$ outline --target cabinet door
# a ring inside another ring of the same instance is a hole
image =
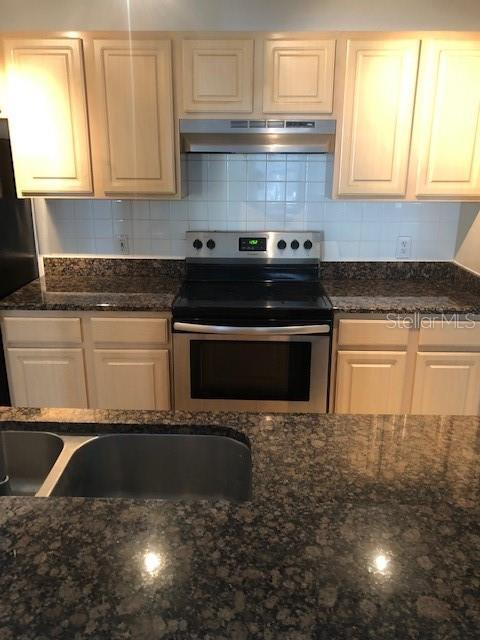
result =
[[[183,57],[182,80],[184,110],[191,113],[202,112],[221,112],[225,113],[246,112],[251,112],[253,108],[253,57],[254,45],[253,40],[183,40]]]
[[[7,353],[10,375],[10,382],[13,404],[17,406],[30,407],[84,408],[88,407],[85,376],[84,358],[82,349],[45,349],[39,348],[25,349],[9,348]]]
[[[415,127],[418,152],[416,191],[417,196],[475,197],[480,195],[480,41],[432,40],[422,44],[422,51]]]
[[[170,388],[169,355],[168,350],[94,350],[95,375],[97,396],[97,407],[108,409],[170,409]]]
[[[480,355],[472,353],[419,353],[417,356],[412,406],[411,413],[416,414],[480,415]]]
[[[26,195],[43,194],[88,194],[92,192],[91,166],[85,90],[82,44],[79,39],[25,39],[5,40],[4,46],[8,88],[8,111],[18,193]]]
[[[263,110],[267,113],[309,113],[316,114],[331,113],[333,108],[334,65],[335,61],[335,40],[269,40],[265,42],[264,57],[264,83]]]
[[[344,98],[343,119],[340,133],[338,181],[338,195],[383,196],[400,197],[405,195],[406,187],[418,59],[419,42],[414,40],[363,41],[349,40],[347,47],[347,61]]]
[[[399,352],[339,351],[337,355],[336,392],[335,413],[377,413],[381,414],[402,413],[403,405],[406,365],[406,353]]]
[[[115,40],[94,40],[97,107],[100,121],[102,168],[102,189],[105,194],[166,194],[175,192],[175,161],[172,80],[171,41]]]

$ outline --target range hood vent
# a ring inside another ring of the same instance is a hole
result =
[[[334,149],[336,121],[332,120],[189,120],[182,119],[180,123],[181,149],[185,152],[194,153],[332,153]]]

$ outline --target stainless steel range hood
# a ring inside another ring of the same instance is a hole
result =
[[[188,120],[182,119],[180,123],[181,149],[185,152],[194,153],[332,153],[334,149],[335,133],[335,120],[219,120]]]

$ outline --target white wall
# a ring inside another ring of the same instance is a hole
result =
[[[476,30],[480,28],[480,4],[478,0],[257,0],[0,0],[0,26],[1,30],[56,29],[84,30],[107,29],[162,30],[227,30],[296,30],[331,30],[442,29]]]
[[[409,236],[412,240],[411,258],[415,260],[451,260],[454,256],[459,213],[459,203],[383,203],[331,201],[327,195],[331,164],[325,155],[305,154],[257,154],[211,155],[189,154],[187,162],[187,197],[181,201],[162,202],[154,201],[36,200],[37,224],[40,254],[119,254],[119,236],[127,236],[131,256],[185,257],[185,234],[186,230],[315,230],[324,232],[323,255],[325,260],[395,260],[398,236]]]
[[[479,274],[480,274],[480,214],[479,203],[474,204],[466,204],[462,205],[458,231],[457,248],[455,259],[456,262]]]

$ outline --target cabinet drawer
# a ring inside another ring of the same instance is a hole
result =
[[[164,318],[92,318],[91,322],[93,342],[98,343],[110,343],[135,345],[142,344],[164,344],[168,342],[168,321]]]
[[[36,318],[4,318],[4,329],[5,339],[8,344],[15,343],[42,345],[45,344],[80,344],[82,340],[81,323],[79,318]]]
[[[448,322],[439,320],[431,322],[428,326],[421,327],[419,335],[419,348],[442,347],[442,349],[449,348],[455,349],[462,348],[469,350],[478,350],[480,347],[480,322],[466,321]]]
[[[369,349],[376,348],[403,349],[408,345],[409,333],[408,328],[392,321],[384,320],[350,320],[340,320],[338,338],[338,346],[343,348],[350,347],[364,347]]]

